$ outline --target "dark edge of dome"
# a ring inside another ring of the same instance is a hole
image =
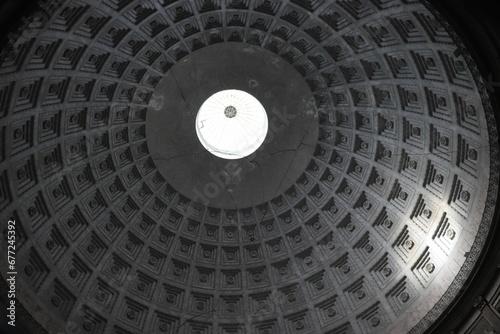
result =
[[[6,11],[2,13],[4,17],[9,19],[3,25],[3,33],[0,37],[0,51],[4,50],[7,51],[12,47],[12,42],[22,37],[22,36],[15,33],[16,30],[22,28],[26,18],[39,12],[47,14],[42,5],[54,2],[54,0],[34,1],[19,0],[15,5],[8,7],[6,3],[1,9]],[[11,328],[16,334],[25,334],[29,333],[38,334],[49,334],[35,318],[27,311],[22,303],[16,297],[16,326]],[[9,302],[6,298],[8,291],[8,287],[3,273],[0,282],[0,298],[2,303]],[[2,54],[0,54],[0,63],[2,60]],[[3,310],[0,314],[4,314]]]
[[[32,333],[39,334],[49,334],[24,307],[22,303],[16,298],[15,300],[16,304],[16,323],[15,321],[16,326],[11,328],[15,332],[1,332],[7,334],[11,333],[22,334]],[[8,296],[9,289],[3,277],[0,281],[0,292],[3,302],[3,296]]]
[[[408,334],[419,334],[430,330],[437,325],[437,321],[450,315],[444,312],[448,309],[456,306],[460,299],[462,290],[467,281],[473,279],[487,254],[489,250],[489,245],[495,240],[491,236],[494,229],[493,223],[498,219],[499,209],[497,203],[500,179],[500,153],[498,133],[496,126],[497,122],[495,118],[491,99],[488,93],[482,77],[474,58],[468,50],[462,38],[441,12],[429,0],[421,0],[427,9],[436,17],[446,30],[460,51],[470,70],[478,90],[485,113],[487,124],[496,124],[487,128],[490,150],[490,174],[485,206],[477,234],[466,259],[455,278],[441,298],[425,316],[410,330]],[[455,314],[453,318],[459,318]]]

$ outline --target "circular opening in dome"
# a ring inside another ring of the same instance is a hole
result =
[[[261,103],[254,97],[250,94],[243,91],[233,89],[218,92],[209,97],[202,105],[199,110],[196,119],[196,131],[198,138],[202,144],[209,152],[218,157],[226,159],[238,159],[243,158],[252,154],[261,146],[264,141],[268,131],[268,118],[265,110]]]

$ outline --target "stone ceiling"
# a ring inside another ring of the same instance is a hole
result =
[[[50,0],[15,34],[0,56],[0,217],[3,227],[9,219],[16,222],[17,298],[29,314],[23,321],[40,323],[39,333],[360,333],[423,333],[459,293],[482,249],[490,227],[498,183],[498,140],[491,106],[472,59],[452,29],[428,4],[410,0],[258,0],[207,0],[185,1],[153,0]],[[269,132],[265,147],[253,156],[230,163],[200,150],[194,134],[196,105],[230,83],[255,94],[273,108],[265,109],[277,128]],[[229,48],[247,55],[221,61]],[[0,259],[1,275],[9,272],[5,256]],[[216,67],[217,80],[207,74]],[[6,238],[1,239],[0,246],[7,250]]]

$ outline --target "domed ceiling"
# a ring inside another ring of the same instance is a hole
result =
[[[16,261],[11,269],[6,256],[0,257],[0,273],[16,272],[16,293],[20,318],[38,333],[343,333],[423,333],[443,313],[463,287],[483,247],[491,225],[498,184],[498,139],[491,105],[474,63],[457,35],[429,4],[410,0],[212,0],[180,1],[158,0],[49,0],[11,37],[11,43],[2,50],[0,61],[0,213],[4,234],[0,246],[7,250],[7,221],[15,221]],[[206,150],[196,135],[196,118],[201,105],[216,92],[235,89],[251,94],[265,109],[269,123],[266,140],[255,153],[240,159],[223,159]]]

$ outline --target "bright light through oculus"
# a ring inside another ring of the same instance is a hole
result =
[[[268,128],[268,120],[266,112],[261,103],[253,96],[245,92],[238,90],[225,90],[214,94],[207,99],[199,109],[196,119],[196,130],[198,138],[204,147],[211,153],[221,158],[228,159],[239,159],[250,155],[256,151],[263,143],[267,134]]]

